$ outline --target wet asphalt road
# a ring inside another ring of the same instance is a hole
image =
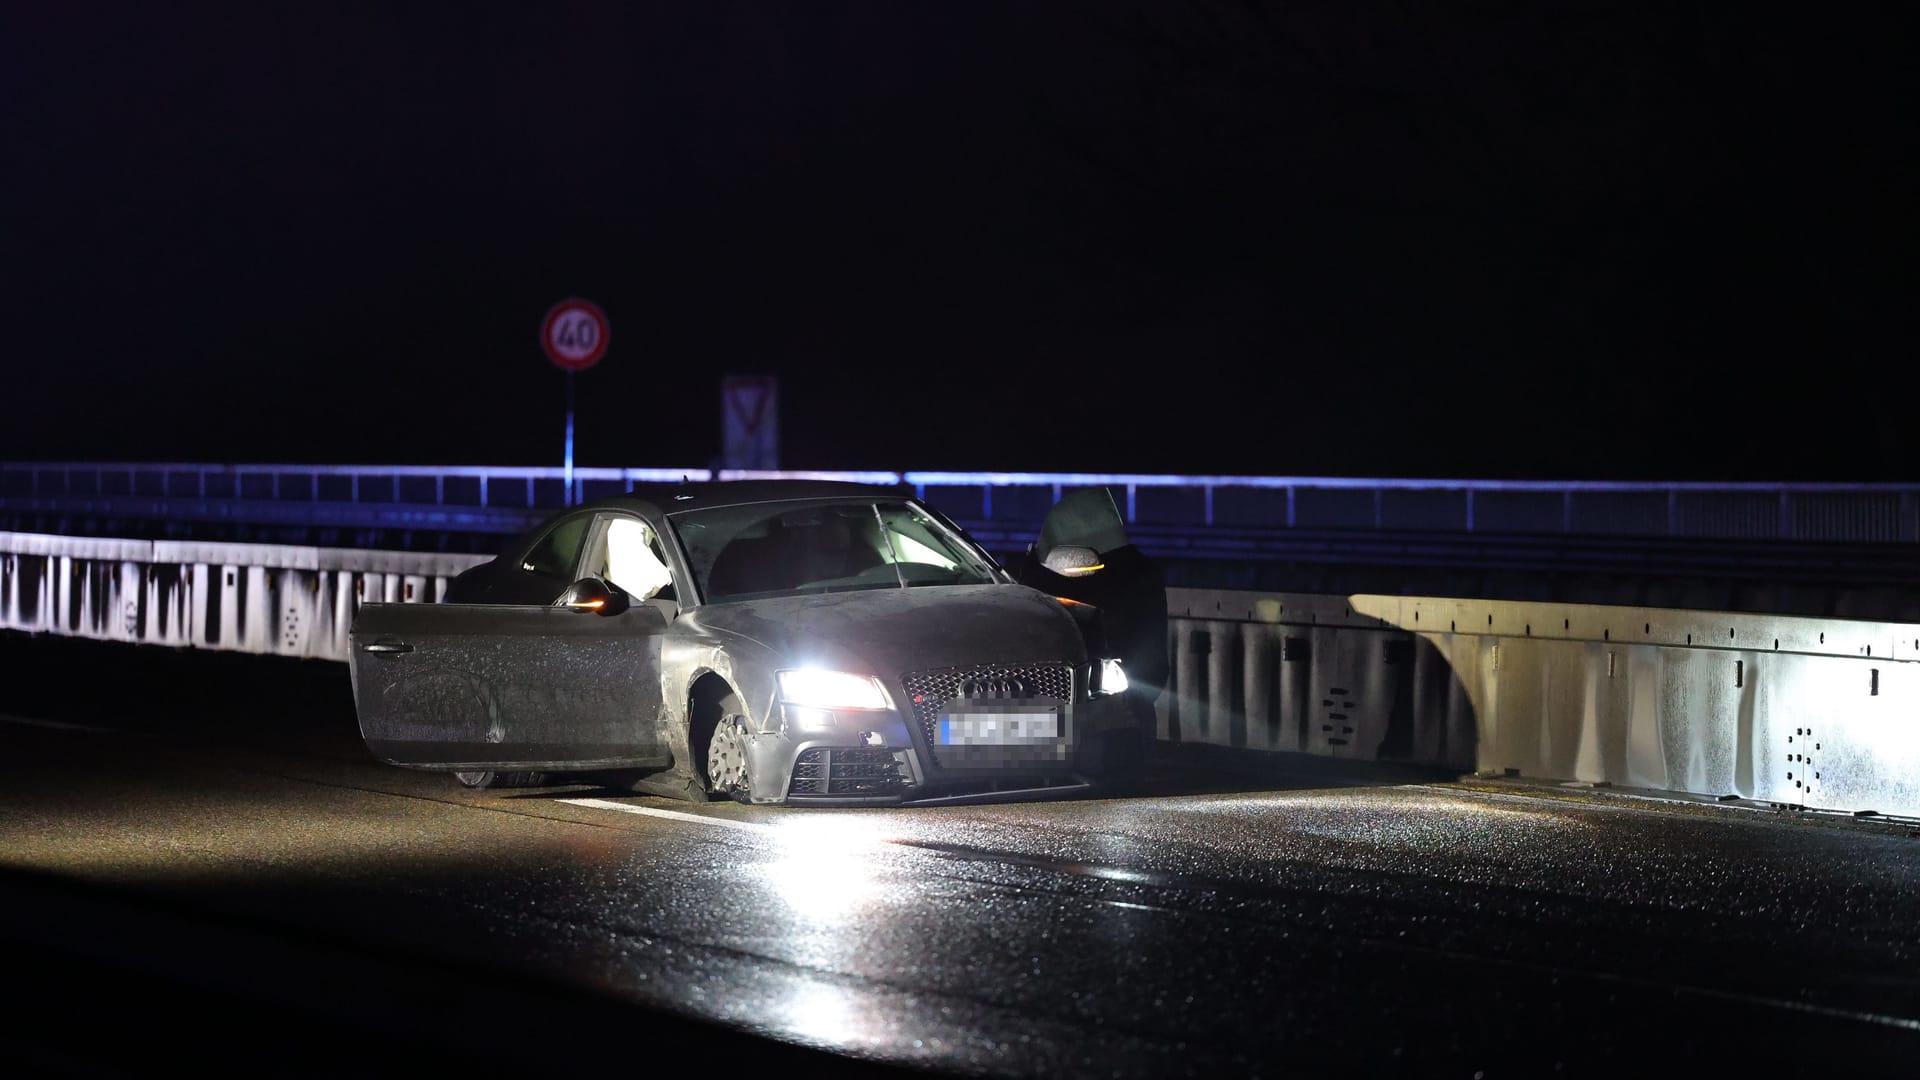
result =
[[[53,972],[64,949],[99,953],[182,996],[261,981],[277,1015],[319,1007],[296,998],[303,982],[333,1005],[325,1023],[280,1036],[279,1072],[325,1071],[324,1043],[385,1025],[358,1061],[378,1070],[382,1048],[417,1044],[473,1060],[600,1057],[634,1033],[628,1066],[681,1059],[702,1071],[758,1071],[748,1032],[834,1055],[794,1059],[803,1070],[843,1061],[985,1076],[1335,1075],[1385,1072],[1480,1077],[1819,1068],[1822,1074],[1912,1076],[1920,1049],[1920,839],[1913,827],[1298,761],[1227,773],[1180,755],[1163,760],[1144,794],[1123,798],[917,809],[817,810],[686,804],[578,787],[483,793],[371,761],[357,742],[340,667],[10,638],[0,642],[7,692],[0,709],[0,869],[18,876],[9,924]],[[441,989],[402,990],[437,972],[490,1005],[435,1008]],[[54,1071],[88,1055],[48,1036],[30,1058]],[[66,989],[114,1022],[114,1005],[81,984]],[[271,977],[247,959],[281,949]],[[538,1012],[569,993],[583,1003]]]

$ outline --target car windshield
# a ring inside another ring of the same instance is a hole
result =
[[[851,500],[749,504],[685,512],[669,516],[707,603],[797,594],[884,588],[990,583],[997,581],[989,557],[909,500]]]

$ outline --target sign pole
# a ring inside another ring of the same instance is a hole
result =
[[[597,363],[605,353],[611,334],[605,313],[592,302],[577,297],[564,300],[551,307],[542,321],[540,334],[542,347],[548,358],[566,372],[566,412],[563,463],[563,506],[575,506],[577,493],[574,478],[575,374]]]
[[[571,506],[574,502],[573,464],[574,458],[575,372],[570,369],[566,371],[566,417],[563,473],[564,490],[563,505]]]

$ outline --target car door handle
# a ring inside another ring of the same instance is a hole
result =
[[[381,641],[362,646],[362,651],[370,653],[383,654],[399,654],[413,651],[413,645],[399,642]]]

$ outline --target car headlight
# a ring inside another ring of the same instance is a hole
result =
[[[813,669],[797,669],[777,672],[781,702],[792,705],[824,709],[856,709],[881,710],[889,707],[887,696],[875,676]]]
[[[1108,658],[1097,661],[1093,666],[1093,677],[1089,693],[1093,696],[1102,696],[1121,693],[1128,689],[1128,682],[1120,660],[1115,658]]]

